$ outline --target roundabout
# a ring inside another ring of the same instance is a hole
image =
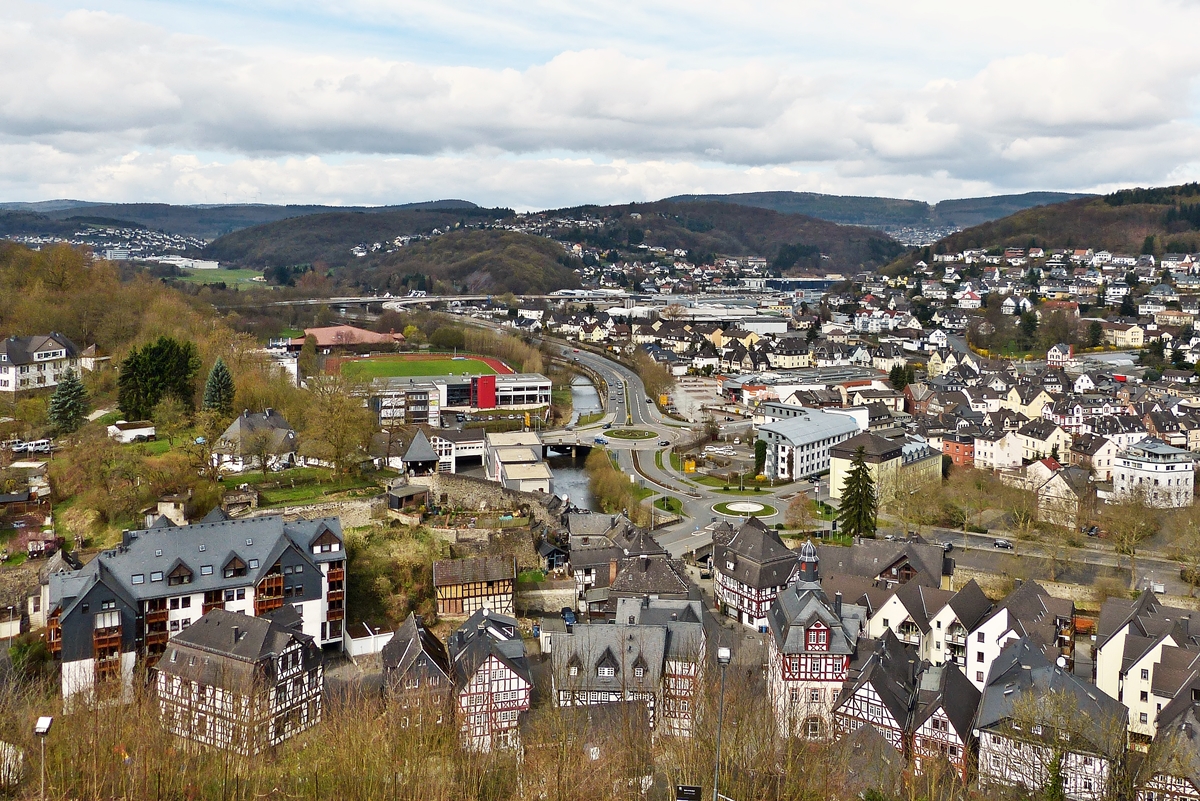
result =
[[[612,429],[604,432],[606,436],[613,438],[628,440],[638,440],[653,439],[658,435],[654,432],[643,429],[626,428],[624,429]]]
[[[777,510],[770,505],[755,501],[745,500],[718,503],[712,506],[712,510],[722,515],[738,517],[752,516],[757,517],[769,517],[776,514]]]

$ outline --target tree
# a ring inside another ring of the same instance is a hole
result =
[[[402,333],[407,343],[414,346],[422,343],[423,337],[420,330],[414,325],[411,324],[406,326]]]
[[[189,439],[184,445],[182,449],[187,456],[193,470],[205,478],[214,482],[220,479],[220,471],[215,464],[215,449],[222,435],[228,427],[229,419],[218,412],[210,410],[205,410],[196,414],[194,422],[195,436]]]
[[[876,531],[877,500],[874,481],[865,463],[865,448],[860,446],[855,453],[850,471],[843,487],[838,520],[843,534],[853,537],[857,536],[874,538]]]
[[[134,348],[121,364],[118,380],[118,405],[127,420],[140,420],[150,417],[156,405],[167,395],[173,395],[188,408],[192,408],[195,387],[194,382],[201,365],[196,345],[189,341],[181,342],[169,337],[164,336],[141,348]]]
[[[1103,344],[1103,327],[1100,321],[1093,321],[1089,324],[1088,331],[1088,347],[1095,348]]]
[[[250,464],[257,464],[265,477],[269,473],[273,460],[276,455],[276,434],[275,430],[265,428],[250,432],[248,436],[244,436],[240,445],[242,457]]]
[[[897,364],[892,367],[889,373],[889,382],[894,390],[901,391],[908,385],[908,372],[904,365]]]
[[[1148,506],[1143,492],[1130,492],[1117,499],[1115,503],[1109,503],[1101,513],[1102,527],[1108,532],[1117,554],[1129,556],[1131,576],[1129,589],[1135,589],[1137,585],[1136,555],[1139,543],[1157,531],[1157,519],[1155,514]]]
[[[313,400],[308,417],[304,447],[307,452],[319,459],[333,464],[338,473],[347,473],[357,466],[366,453],[375,427],[374,414],[363,404],[363,396],[356,386],[341,376],[325,376],[309,382]]]
[[[187,409],[181,401],[174,396],[168,395],[161,400],[154,408],[152,418],[157,436],[165,436],[169,445],[173,447],[175,440],[187,426],[188,420]]]
[[[73,370],[68,370],[58,384],[51,398],[47,414],[48,420],[59,433],[72,433],[78,430],[85,420],[90,410],[90,405],[87,391],[82,382]]]
[[[464,333],[462,329],[454,326],[441,326],[434,331],[429,337],[429,341],[431,345],[442,350],[451,350],[455,349],[462,350],[464,347]]]
[[[232,414],[235,395],[235,387],[233,377],[223,359],[219,356],[214,363],[206,381],[202,404],[203,410],[216,411],[227,416]]]
[[[1197,583],[1200,583],[1200,507],[1192,506],[1181,510],[1175,521],[1180,534],[1172,545],[1172,557],[1178,560],[1182,566],[1181,572],[1189,586],[1189,597],[1194,597]]]
[[[1137,317],[1137,310],[1133,300],[1132,295],[1127,293],[1122,299],[1119,309],[1119,315],[1122,317]]]
[[[785,524],[787,528],[807,531],[814,528],[816,519],[814,504],[807,494],[799,492],[789,504],[785,514]]]
[[[758,438],[755,443],[755,475],[762,475],[765,465],[767,450],[767,441]]]
[[[315,335],[308,334],[305,338],[304,343],[298,356],[297,366],[299,379],[304,379],[316,374],[318,368],[317,359],[317,341]]]

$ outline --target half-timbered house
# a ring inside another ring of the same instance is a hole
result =
[[[274,620],[214,608],[173,639],[156,665],[156,689],[162,724],[168,732],[189,740],[246,755],[256,755],[317,724],[322,716],[323,665],[320,650],[312,637]]]
[[[1170,755],[1135,791],[1136,801],[1197,801],[1200,797],[1200,687],[1193,696],[1192,691],[1176,698],[1162,710],[1158,718],[1158,731],[1156,738],[1160,744],[1162,753]]]
[[[445,616],[469,616],[482,608],[504,615],[513,615],[513,600],[516,576],[516,562],[513,556],[494,555],[460,559],[435,561],[433,565],[433,578],[438,614]]]
[[[525,649],[516,620],[485,608],[477,611],[451,635],[448,646],[453,674],[455,711],[458,717],[461,740],[466,747],[478,751],[489,751],[495,748],[517,746],[520,716],[530,708],[533,680]]]
[[[875,649],[866,657],[858,674],[845,684],[833,708],[831,715],[834,733],[840,736],[851,733],[864,725],[873,726],[899,753],[906,754],[907,733],[917,694],[917,678],[920,665],[915,648],[902,643],[891,630],[887,629],[879,639],[872,641]]]
[[[125,690],[131,687],[136,659],[140,656],[152,664],[161,656],[169,641],[214,608],[260,617],[289,604],[302,617],[301,630],[321,646],[341,643],[345,604],[345,555],[338,518],[286,521],[280,515],[235,520],[211,519],[187,526],[164,525],[123,534],[120,546],[103,552],[78,570],[50,574],[46,605],[49,649],[62,663],[62,689],[64,700],[90,692],[102,681],[119,678]]]
[[[910,753],[914,768],[918,774],[929,770],[932,762],[943,759],[966,781],[971,767],[974,739],[972,727],[981,694],[952,661],[941,665],[925,669],[920,676],[917,703],[910,725]]]
[[[767,625],[767,615],[775,598],[798,574],[797,554],[786,546],[775,531],[769,529],[756,517],[749,517],[728,540],[714,539],[713,552],[715,594],[723,612],[748,627],[764,630]]]
[[[420,617],[412,612],[383,648],[381,654],[386,690],[390,698],[406,711],[401,720],[402,726],[419,725],[424,721],[424,716],[427,712],[434,721],[441,722],[453,689],[452,672],[449,656],[445,646],[424,624]]]
[[[1042,791],[1055,773],[1061,782],[1063,796],[1074,801],[1095,801],[1108,796],[1114,760],[1125,752],[1126,710],[1120,703],[1047,659],[1043,647],[1025,636],[1007,644],[992,663],[973,728],[979,733],[978,780],[981,787],[996,786],[1019,787],[1031,792]]]
[[[854,575],[867,578],[885,588],[893,588],[901,584],[915,581],[926,586],[948,588],[953,574],[954,562],[940,545],[928,544],[918,538],[905,541],[858,540],[849,548],[833,545],[818,545],[818,553],[824,564],[824,570],[829,573]]]
[[[768,689],[780,735],[822,739],[831,736],[830,717],[844,681],[848,676],[858,639],[866,624],[866,610],[862,607],[843,603],[839,593],[830,601],[819,583],[817,553],[810,541],[799,548],[800,580],[778,594],[768,613]]]

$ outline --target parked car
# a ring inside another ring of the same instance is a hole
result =
[[[560,615],[564,622],[569,625],[574,625],[577,621],[575,613],[570,607],[561,607]]]
[[[998,539],[993,540],[993,548],[1000,549],[1013,550],[1014,548],[1013,544],[1009,541],[1005,539]]]
[[[941,544],[945,552],[949,552],[952,551],[954,546],[952,542],[948,541],[943,541]]]

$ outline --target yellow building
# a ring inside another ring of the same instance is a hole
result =
[[[853,460],[859,448],[863,448],[864,462],[875,484],[878,501],[885,504],[896,492],[914,492],[926,487],[936,485],[941,479],[941,453],[922,441],[890,440],[868,432],[863,432],[832,447],[830,455],[830,496],[840,502],[846,480],[852,468]]]

